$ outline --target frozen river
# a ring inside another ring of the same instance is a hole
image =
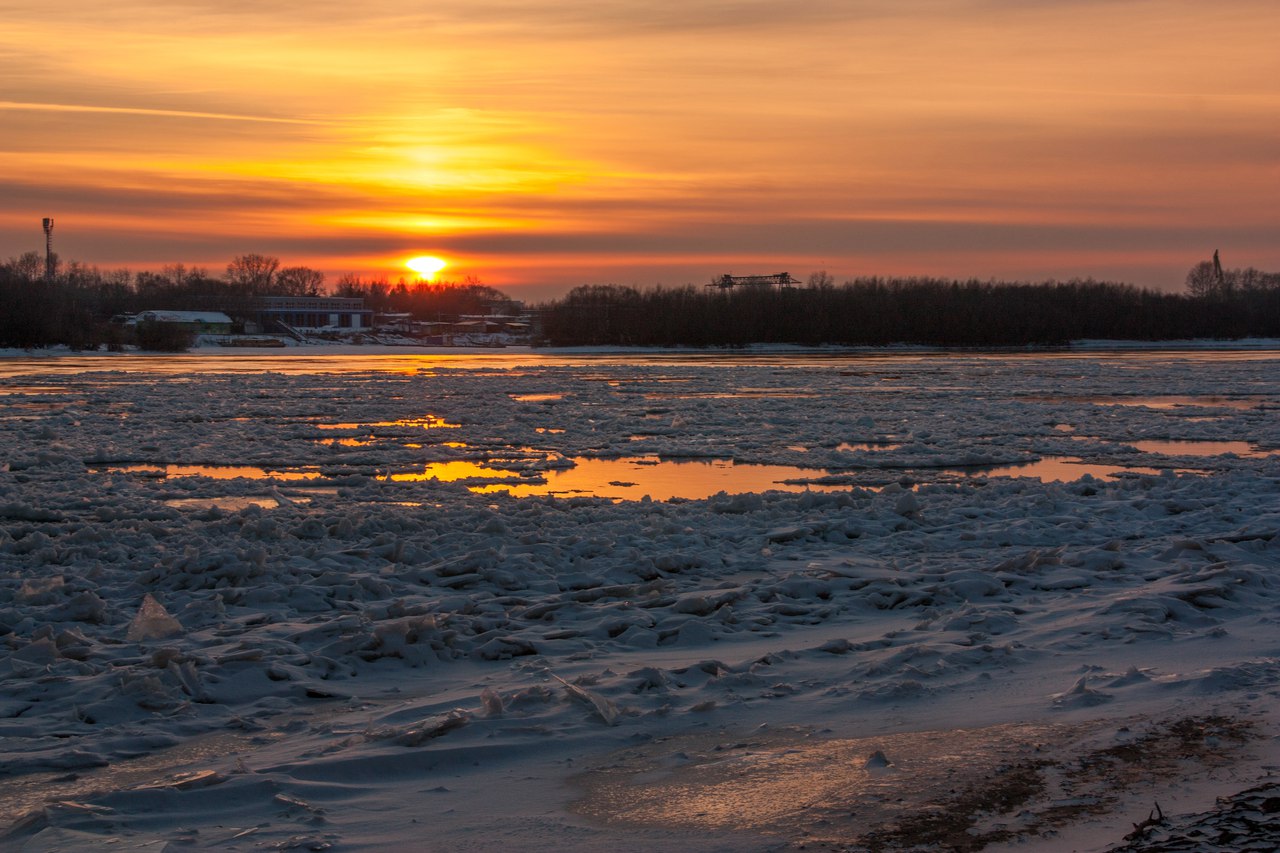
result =
[[[1251,376],[1265,376],[1276,356],[1257,352],[1130,353],[817,355],[669,354],[550,355],[528,352],[473,355],[201,355],[0,360],[0,393],[9,403],[6,421],[23,422],[39,411],[103,409],[116,434],[145,408],[195,425],[180,432],[182,447],[95,457],[92,470],[164,477],[246,478],[313,488],[354,475],[391,480],[461,482],[478,491],[637,499],[706,498],[718,492],[819,491],[1005,475],[1062,481],[1173,472],[1209,472],[1237,457],[1269,456],[1276,444],[1265,414],[1278,404]],[[182,412],[187,402],[160,389],[196,379],[232,393],[220,412]],[[274,409],[246,389],[271,387],[282,401],[298,396],[305,402]],[[1226,368],[1238,387],[1205,384],[1205,373]],[[132,389],[154,387],[144,400],[122,400]],[[235,437],[253,438],[254,447],[231,449]],[[191,445],[192,432],[208,435],[207,443]],[[24,377],[58,377],[43,386]]]
[[[1280,352],[1185,352],[1013,354],[254,354],[0,359],[0,721],[4,850],[117,839],[209,849],[404,849],[432,827],[428,849],[774,849],[791,844],[942,844],[928,826],[894,836],[908,814],[953,810],[957,830],[989,847],[1067,838],[1062,849],[1106,849],[1145,816],[1153,797],[1172,815],[1189,815],[1263,778],[1274,764],[1280,505]],[[813,747],[888,756],[824,776],[822,792],[769,787],[775,779],[813,778]],[[1007,766],[1021,767],[1007,813],[953,794]],[[1082,756],[1106,756],[1112,770],[1071,777]],[[1171,770],[1152,757],[1174,738],[1185,760]]]

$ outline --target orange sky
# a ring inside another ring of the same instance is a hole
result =
[[[866,274],[998,278],[1096,277],[1176,290],[1190,266],[1220,248],[1224,264],[1280,271],[1280,7],[1272,0],[1133,2],[1122,0],[681,0],[478,0],[299,2],[228,0],[8,3],[0,1],[0,259],[43,248],[42,216],[56,217],[55,245],[64,259],[137,270],[183,261],[220,274],[234,255],[255,251],[338,274],[401,276],[405,258],[427,253],[451,260],[445,277],[474,275],[519,297],[540,298],[582,283],[702,284],[714,275],[827,270],[839,280]]]

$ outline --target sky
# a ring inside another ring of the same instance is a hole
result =
[[[221,274],[232,257],[253,252],[338,275],[414,277],[403,262],[418,254],[448,260],[444,278],[474,277],[520,298],[546,298],[584,284],[701,285],[722,274],[826,271],[839,281],[866,275],[1028,280],[1094,278],[1180,291],[1189,268],[1220,250],[1224,266],[1280,271],[1280,9],[1275,0],[580,0],[253,0],[48,0],[42,4],[0,2],[0,260],[45,247],[41,218],[55,218],[54,248],[64,260],[137,271],[180,262]]]

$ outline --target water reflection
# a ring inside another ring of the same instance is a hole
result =
[[[704,499],[720,492],[737,493],[775,490],[795,492],[844,490],[848,487],[814,485],[783,482],[806,476],[814,472],[792,466],[735,464],[732,460],[718,459],[692,460],[660,460],[655,457],[631,457],[620,459],[575,459],[575,467],[547,472],[545,484],[481,487],[475,489],[480,492],[506,490],[516,497],[548,494],[571,495],[575,494],[634,500],[647,496],[654,500],[685,499]]]
[[[422,471],[392,473],[387,479],[400,482],[417,482],[433,480],[444,482],[454,482],[462,480],[506,479],[518,476],[515,472],[498,469],[478,462],[462,460],[428,463]]]
[[[819,485],[797,482],[821,472],[789,466],[737,464],[727,459],[665,460],[651,455],[613,459],[575,457],[573,467],[521,472],[489,467],[481,463],[461,461],[428,464],[421,472],[392,474],[390,479],[398,481],[438,480],[448,482],[463,480],[488,480],[497,482],[471,484],[468,488],[478,493],[507,492],[516,497],[547,495],[601,497],[626,500],[638,500],[646,496],[654,500],[685,499],[704,499],[720,492],[738,493],[774,490],[794,492],[847,490],[847,485]]]
[[[1057,457],[1047,456],[1035,462],[989,468],[948,469],[954,473],[959,473],[969,476],[994,477],[1031,477],[1046,482],[1074,482],[1088,475],[1098,479],[1115,479],[1127,475],[1159,475],[1162,470],[1154,468],[1087,463],[1076,457]],[[1178,473],[1200,473],[1180,468]]]
[[[515,497],[540,496],[588,496],[622,500],[704,499],[718,493],[840,491],[856,487],[877,490],[883,482],[875,477],[886,472],[873,468],[859,473],[830,474],[820,469],[778,465],[739,463],[724,458],[668,459],[655,456],[636,456],[608,459],[581,457],[560,460],[555,467],[534,467],[529,458],[448,461],[429,463],[420,469],[378,475],[390,482],[463,482],[471,491],[482,494],[503,491]],[[1046,482],[1073,482],[1088,476],[1107,481],[1137,475],[1161,475],[1161,468],[1091,463],[1078,458],[1047,456],[1036,461],[1011,465],[931,468],[894,468],[894,479],[913,471],[911,479],[922,482],[952,478],[1030,477]],[[135,464],[95,468],[100,472],[137,474],[157,478],[201,476],[221,480],[241,478],[287,481],[314,481],[325,477],[318,470],[302,468],[275,470],[252,466],[159,465]],[[1206,471],[1178,467],[1170,473],[1202,474]],[[201,501],[224,499],[194,498],[182,505],[199,506]]]
[[[1145,440],[1130,443],[1133,447],[1145,453],[1152,453],[1166,455],[1215,456],[1229,454],[1247,458],[1264,458],[1276,454],[1277,450],[1262,450],[1247,441],[1203,441],[1181,440]]]

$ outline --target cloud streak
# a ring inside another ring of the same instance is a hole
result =
[[[93,113],[113,115],[133,115],[151,117],[195,119],[275,124],[313,125],[320,126],[332,124],[332,122],[318,120],[206,112],[187,110],[176,110],[134,107],[119,107],[78,104],[18,102],[0,100],[0,110],[11,111],[29,111],[67,113]]]

